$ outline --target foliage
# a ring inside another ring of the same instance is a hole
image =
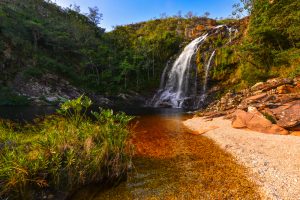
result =
[[[127,116],[123,113],[115,114],[109,110],[104,110],[100,112],[93,112],[94,120],[84,114],[87,108],[91,105],[91,101],[86,97],[81,96],[77,99],[69,101],[63,104],[59,110],[60,115],[56,115],[50,116],[43,120],[37,120],[35,125],[21,125],[1,120],[0,128],[0,196],[33,199],[32,195],[36,195],[49,188],[54,191],[61,191],[68,192],[84,185],[105,180],[115,180],[127,173],[128,165],[131,161],[131,150],[128,140],[130,134],[127,126],[132,117]]]
[[[25,2],[21,0],[15,0],[1,2],[0,13],[0,67],[0,72],[4,75],[0,78],[6,85],[18,75],[23,74],[26,78],[38,77],[42,74],[51,73],[61,76],[77,86],[98,92],[115,93],[125,90],[134,90],[142,92],[146,92],[157,88],[162,71],[170,57],[178,53],[184,40],[185,31],[186,27],[193,27],[211,20],[206,17],[210,14],[205,12],[205,17],[200,18],[190,12],[185,18],[180,15],[169,17],[165,15],[160,19],[155,19],[136,24],[115,27],[113,31],[106,33],[99,26],[102,19],[102,15],[97,7],[89,9],[89,14],[81,14],[78,6],[62,8],[49,1],[37,0],[29,0]]]
[[[236,77],[240,79],[240,81],[249,86],[259,81],[263,81],[269,78],[281,76],[283,77],[296,76],[298,67],[300,62],[300,53],[299,49],[300,39],[300,11],[300,2],[291,0],[279,0],[275,1],[263,0],[242,1],[251,14],[247,34],[240,44],[236,45],[235,50],[239,62],[236,73]]]
[[[91,12],[86,16],[81,14],[70,8],[63,9],[55,4],[40,0],[30,0],[26,1],[18,0],[11,1],[1,1],[0,12],[0,64],[1,82],[5,85],[12,80],[18,75],[23,73],[29,79],[32,75],[37,77],[44,73],[54,73],[70,80],[77,85],[85,85],[82,82],[82,77],[87,66],[95,62],[94,54],[97,54],[98,47],[101,43],[100,39],[105,30],[96,26],[100,22],[101,16],[96,8],[91,8]]]
[[[0,87],[0,106],[5,105],[25,105],[29,104],[29,99],[28,101],[27,97],[20,95],[15,93],[10,89],[6,87]]]

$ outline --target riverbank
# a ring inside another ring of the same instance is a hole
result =
[[[184,124],[195,133],[200,132],[206,137],[214,140],[219,147],[234,156],[237,162],[244,166],[246,166],[249,171],[249,178],[255,182],[269,199],[294,199],[300,196],[299,181],[300,183],[300,137],[290,135],[286,136],[265,134],[248,130],[237,129],[231,128],[231,121],[220,118],[216,118],[208,120],[200,117],[195,117],[195,118],[185,121]],[[207,127],[214,127],[211,129],[207,129]]]

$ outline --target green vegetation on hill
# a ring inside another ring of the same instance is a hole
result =
[[[63,192],[67,193],[87,184],[104,181],[116,181],[127,173],[128,168],[131,163],[131,154],[132,150],[128,141],[130,134],[127,126],[132,117],[129,117],[122,113],[115,114],[110,110],[103,110],[100,112],[93,112],[93,120],[85,114],[87,108],[91,105],[91,101],[86,97],[82,97],[64,103],[59,110],[59,114],[38,120],[33,124],[22,125],[0,120],[0,196],[4,198],[15,199],[42,199],[50,190],[54,195],[58,192]]]
[[[239,90],[250,86],[260,81],[275,77],[288,77],[292,78],[300,74],[300,2],[292,0],[242,0],[240,5],[235,5],[236,10],[233,12],[238,15],[247,11],[251,15],[239,21],[231,20],[233,19],[217,21],[218,24],[227,23],[239,24],[239,33],[235,40],[229,45],[222,45],[217,49],[213,67],[211,71],[211,79],[212,83],[219,85],[227,90],[231,89],[235,89]],[[218,37],[213,39],[213,43],[225,44],[229,38]]]
[[[101,15],[96,8],[91,8],[89,14],[81,15],[77,6],[63,9],[55,4],[40,0],[14,0],[0,2],[0,70],[1,76],[0,85],[7,87],[11,86],[16,77],[22,76],[26,78],[37,77],[47,73],[54,73],[68,80],[73,84],[82,88],[98,92],[115,93],[126,90],[133,90],[145,92],[156,89],[163,69],[170,57],[179,52],[184,38],[186,28],[213,21],[206,18],[201,18],[190,15],[185,18],[180,16],[166,17],[141,23],[116,27],[112,32],[106,33],[98,26],[101,19]]]
[[[213,82],[241,88],[249,86],[258,81],[277,76],[295,76],[300,73],[300,54],[299,50],[300,40],[300,5],[299,1],[289,0],[241,0],[251,15],[249,19],[243,20],[226,19],[217,21],[202,17],[197,17],[190,14],[184,17],[180,15],[171,17],[163,16],[159,19],[155,19],[140,23],[123,26],[117,26],[113,31],[106,33],[99,26],[102,17],[97,8],[91,8],[89,14],[82,15],[77,7],[63,8],[43,0],[5,0],[0,2],[0,88],[13,88],[14,82],[19,80],[20,76],[29,79],[33,77],[38,78],[44,74],[51,73],[68,80],[74,85],[85,90],[108,94],[112,94],[133,90],[143,93],[152,93],[159,85],[159,81],[164,67],[171,58],[178,54],[188,40],[190,36],[195,37],[193,30],[204,30],[209,26],[219,24],[238,24],[240,31],[236,41],[227,46],[228,38],[221,36],[211,38],[212,47],[218,47],[211,77]],[[3,92],[2,103],[7,98]],[[236,7],[238,12],[243,12],[242,8]],[[10,96],[19,97],[12,92]]]
[[[97,27],[96,17],[82,15],[71,9],[63,9],[51,3],[48,3],[42,0],[12,0],[10,1],[0,1],[0,71],[1,75],[0,84],[7,85],[18,75],[23,75],[27,77],[38,77],[45,73],[54,73],[70,80],[75,84],[81,84],[82,78],[88,65],[93,65],[96,53],[101,43],[100,39],[104,33],[103,29]]]
[[[285,77],[292,77],[300,74],[300,2],[292,0],[276,0],[272,1],[268,0],[256,0],[252,2],[252,7],[249,26],[245,38],[239,48],[238,53],[240,57],[240,79],[249,84],[253,84],[258,81],[265,80],[271,77],[276,77],[280,76]]]

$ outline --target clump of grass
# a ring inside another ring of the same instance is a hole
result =
[[[277,122],[275,118],[273,116],[266,112],[264,112],[262,113],[265,118],[272,122],[272,124],[276,124]]]
[[[69,101],[63,104],[56,115],[50,116],[42,120],[37,120],[36,125],[20,125],[5,121],[0,121],[0,196],[15,198],[27,198],[32,199],[36,192],[46,190],[69,192],[81,186],[106,180],[116,180],[126,174],[131,158],[131,149],[128,141],[130,134],[127,126],[132,117],[127,116],[123,113],[114,114],[112,110],[103,110],[100,112],[92,112],[93,119],[85,114],[91,104],[91,100],[82,96],[77,99]]]

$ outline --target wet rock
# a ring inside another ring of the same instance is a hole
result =
[[[90,93],[86,95],[89,96],[91,99],[94,105],[100,106],[109,107],[113,106],[113,102],[109,99],[105,97],[104,96],[99,94]]]
[[[58,97],[54,96],[50,97],[46,97],[46,100],[49,102],[56,102],[60,99]]]
[[[157,106],[161,107],[166,108],[172,108],[173,105],[168,102],[162,102]]]

